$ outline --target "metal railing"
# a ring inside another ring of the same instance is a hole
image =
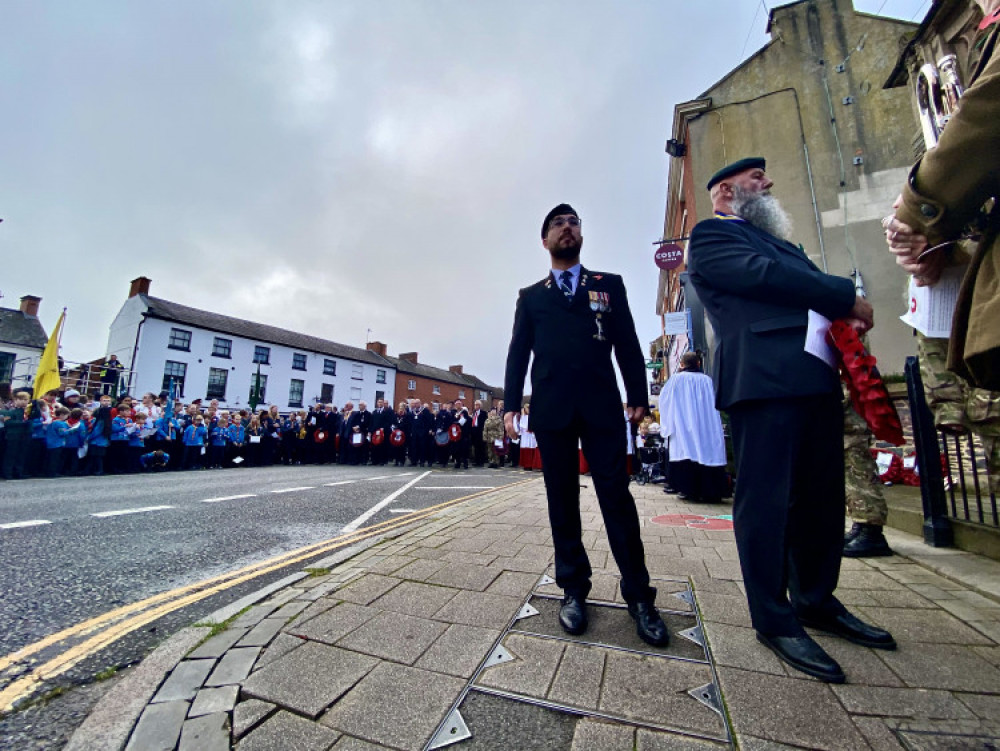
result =
[[[953,544],[952,519],[993,527],[1000,527],[996,497],[990,490],[987,474],[988,468],[981,441],[972,432],[946,433],[937,430],[926,399],[917,357],[909,357],[906,362],[905,373],[914,444],[920,476],[920,486],[924,517],[924,541],[934,546],[949,546]]]

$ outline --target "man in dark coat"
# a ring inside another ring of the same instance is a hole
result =
[[[648,398],[644,364],[621,276],[585,270],[580,264],[581,224],[575,209],[562,203],[547,214],[541,229],[542,244],[550,255],[552,271],[543,279],[519,292],[505,374],[505,402],[512,407],[520,407],[529,359],[533,354],[531,424],[541,455],[555,552],[556,582],[565,591],[559,618],[562,628],[572,634],[582,633],[587,627],[585,600],[590,590],[591,567],[581,537],[578,442],[588,463],[614,557],[621,574],[621,589],[641,638],[652,645],[665,645],[669,634],[655,607],[655,589],[650,586],[635,504],[629,491],[622,401],[611,358],[613,351],[626,388],[629,420],[641,420]],[[512,440],[517,437],[512,410],[504,414],[505,429]]]
[[[420,404],[416,399],[416,410],[413,424],[416,465],[429,467],[433,465],[436,448],[433,438],[435,427],[435,416],[427,403]]]
[[[382,430],[382,439],[379,445],[371,444],[371,459],[373,465],[385,465],[388,461],[390,443],[389,442],[392,426],[396,420],[395,412],[387,405],[383,399],[378,399],[371,420],[371,427],[372,433],[380,429]]]
[[[691,234],[688,263],[691,278],[717,335],[712,367],[717,408],[729,413],[738,468],[734,513],[735,534],[753,626],[758,639],[791,666],[825,681],[844,682],[841,667],[804,632],[805,624],[871,647],[895,649],[891,634],[857,620],[835,597],[843,543],[844,474],[842,418],[839,381],[833,357],[821,335],[814,346],[808,330],[823,331],[824,319],[848,318],[860,332],[873,325],[871,304],[856,294],[853,281],[823,273],[807,258],[803,249],[787,240],[791,223],[769,190],[773,183],[765,174],[763,158],[748,158],[721,169],[708,184],[716,216],[698,223]]]
[[[483,434],[485,423],[488,417],[488,413],[482,408],[482,402],[477,399],[474,403],[474,408],[471,413],[471,438],[475,466],[480,467],[484,466],[486,459],[486,445]]]
[[[368,443],[370,436],[372,421],[372,415],[365,402],[360,401],[358,410],[352,413],[349,419],[347,434],[349,442],[348,449],[349,464],[354,465],[362,465],[367,464],[369,449]],[[360,441],[356,436],[361,436]]]

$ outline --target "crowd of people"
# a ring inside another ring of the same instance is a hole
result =
[[[470,411],[460,399],[440,405],[437,410],[415,399],[400,402],[395,410],[380,398],[372,411],[364,401],[347,403],[340,409],[332,404],[318,404],[310,409],[281,414],[276,406],[255,410],[227,410],[215,400],[205,403],[199,399],[188,404],[148,392],[140,399],[96,393],[90,400],[71,388],[60,394],[54,391],[37,400],[27,391],[18,391],[0,410],[0,475],[3,479],[116,474],[169,470],[209,470],[259,466],[317,464],[468,467],[532,467],[532,446],[525,418],[523,440],[512,442],[503,436],[502,403],[488,412],[477,400]],[[517,450],[522,442],[527,447],[524,466]]]

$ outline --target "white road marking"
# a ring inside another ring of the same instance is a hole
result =
[[[101,518],[140,513],[170,509],[174,508],[173,506],[165,505],[160,506],[154,506],[119,510],[94,513],[90,514],[92,516]]]
[[[396,509],[390,509],[390,513],[400,514],[405,513],[412,513],[416,511],[415,509],[404,509],[398,508]]]
[[[29,520],[27,521],[17,522],[0,524],[0,529],[11,529],[29,527],[51,524],[51,521],[47,520]]]
[[[313,486],[303,486],[301,487],[297,487],[281,489],[273,490],[269,492],[277,494],[286,493],[307,490],[316,488]]]
[[[414,489],[419,490],[450,490],[454,489],[469,490],[494,489],[499,486],[423,486]]]
[[[236,495],[221,497],[206,499],[204,499],[200,502],[207,503],[213,503],[225,501],[256,497],[256,494],[242,494],[240,495]]]
[[[374,481],[388,479],[392,479],[396,477],[397,476],[375,476],[377,477],[364,478],[368,481]]]
[[[356,530],[369,519],[384,508],[390,504],[403,493],[432,472],[429,469],[398,489],[374,506],[341,529],[341,534],[346,534]]]
[[[349,484],[353,484],[356,480],[344,480],[346,481],[341,481],[329,483],[324,484],[327,487],[331,487],[344,485]]]

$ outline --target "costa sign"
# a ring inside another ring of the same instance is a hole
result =
[[[664,270],[669,270],[679,267],[683,261],[684,255],[684,249],[679,245],[671,243],[660,246],[655,252],[654,257],[654,261],[657,267]]]

